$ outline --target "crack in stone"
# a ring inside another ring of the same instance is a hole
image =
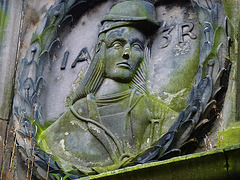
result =
[[[230,179],[229,170],[228,156],[227,155],[225,149],[223,149],[225,160],[226,160],[226,164],[223,166],[225,167],[227,171],[228,179]]]

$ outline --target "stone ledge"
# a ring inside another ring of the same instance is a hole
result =
[[[128,179],[128,180],[135,179],[141,180],[148,179],[154,180],[165,179],[163,180],[172,179],[185,179],[183,180],[192,179],[235,179],[240,176],[240,144],[238,145],[230,146],[209,151],[200,153],[193,154],[177,157],[167,160],[146,164],[129,167],[117,170],[99,174],[94,176],[90,176],[82,178],[80,178],[81,180],[88,179],[114,179],[119,180]]]

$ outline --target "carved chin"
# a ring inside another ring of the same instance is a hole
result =
[[[126,83],[130,83],[132,80],[133,79],[131,75],[131,77],[117,77],[112,79],[118,82]]]
[[[105,77],[116,81],[119,82],[126,83],[130,83],[132,81],[134,73],[133,71],[125,68],[119,68],[119,67],[115,69],[110,72],[106,73],[105,72]]]

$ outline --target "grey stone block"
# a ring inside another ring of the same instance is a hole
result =
[[[0,80],[0,118],[5,120],[9,119],[9,114],[11,107],[12,98],[12,94],[14,79],[14,73],[18,48],[19,30],[21,21],[22,13],[22,1],[15,1],[9,0],[11,1],[3,1],[3,5],[5,9],[7,15],[6,20],[6,25],[4,29],[4,33],[0,48],[0,75],[1,73]]]

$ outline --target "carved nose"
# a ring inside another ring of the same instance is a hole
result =
[[[131,48],[128,47],[124,48],[124,49],[122,57],[125,59],[129,59],[130,53],[130,49]]]

